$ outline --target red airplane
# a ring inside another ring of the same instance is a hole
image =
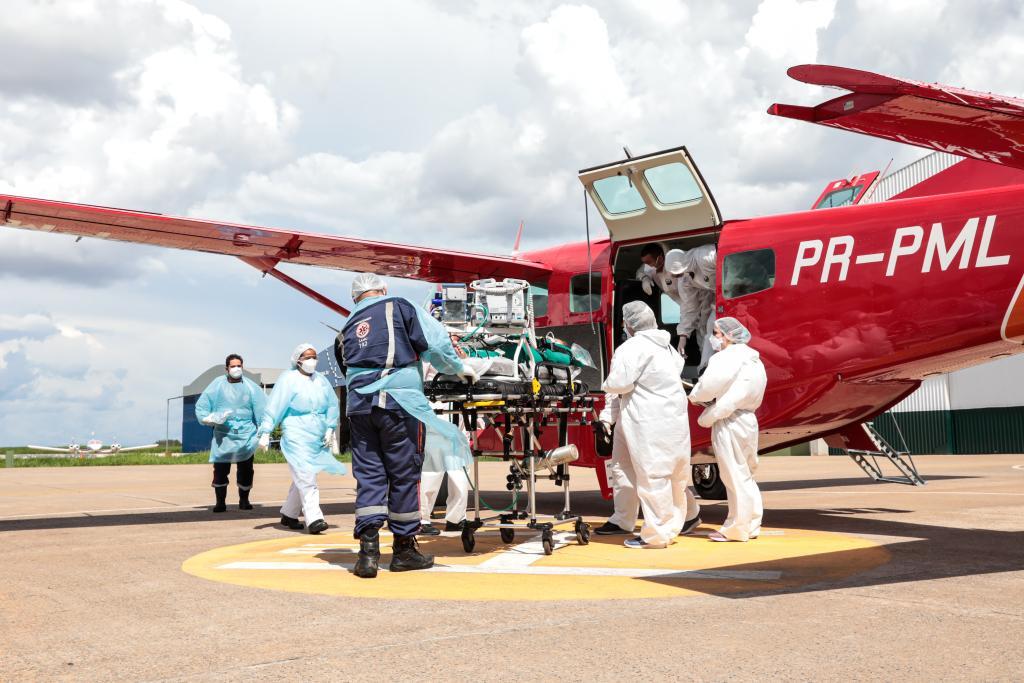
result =
[[[924,377],[1020,352],[1024,343],[1024,263],[1024,101],[831,66],[809,65],[790,68],[789,76],[810,84],[837,86],[850,92],[815,107],[773,104],[768,113],[959,155],[968,159],[917,187],[901,200],[723,222],[713,196],[684,147],[582,170],[579,177],[609,229],[610,237],[509,256],[494,256],[207,221],[92,206],[0,195],[0,221],[13,227],[232,255],[346,316],[347,309],[275,269],[282,261],[440,283],[511,277],[534,282],[538,331],[583,344],[599,362],[589,385],[596,388],[621,337],[621,306],[631,299],[646,299],[670,331],[672,310],[657,295],[646,297],[635,278],[642,246],[655,240],[672,249],[717,243],[717,316],[734,316],[748,326],[768,371],[768,389],[758,414],[762,452],[822,437],[854,454],[885,450],[863,425],[915,390]],[[690,411],[696,486],[707,498],[722,495],[707,430],[699,427]],[[595,467],[604,495],[611,495],[588,427],[574,427],[569,438],[581,448],[580,465]],[[858,201],[866,187],[851,194]]]

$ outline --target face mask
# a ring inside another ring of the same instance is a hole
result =
[[[310,375],[316,370],[317,362],[317,358],[310,358],[300,362],[299,366],[303,372]]]
[[[723,340],[718,337],[712,337],[710,341],[711,348],[715,351],[721,351],[723,348]]]
[[[228,376],[232,379],[240,379],[243,375],[243,370],[241,366],[237,366],[228,369]]]

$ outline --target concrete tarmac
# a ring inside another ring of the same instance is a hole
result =
[[[761,552],[786,538],[834,536],[852,540],[859,549],[828,554],[811,544],[806,557],[790,555],[773,565],[794,573],[824,562],[842,572],[811,576],[797,585],[774,583],[720,591],[713,582],[692,581],[676,597],[559,599],[556,581],[533,576],[527,589],[553,592],[543,600],[394,599],[291,592],[211,580],[183,572],[182,563],[206,551],[261,540],[297,547],[324,539],[289,531],[276,524],[289,479],[285,465],[257,465],[253,512],[237,511],[235,489],[230,488],[228,513],[212,515],[209,466],[22,468],[0,470],[0,680],[286,681],[353,680],[454,680],[497,681],[665,679],[728,680],[1023,680],[1024,664],[1019,645],[1024,636],[1024,456],[920,456],[916,462],[929,483],[923,487],[871,483],[848,458],[765,457],[758,473],[765,499],[765,526],[775,534],[747,544],[716,544],[693,536],[665,551],[631,551],[640,563],[658,564],[656,553],[677,550],[689,558],[719,552]],[[320,476],[321,496],[333,540],[350,538],[354,493],[352,477]],[[576,468],[574,508],[599,524],[611,509],[599,496],[593,472]],[[484,463],[483,488],[493,500],[507,500],[502,463]],[[559,549],[548,561],[570,563],[572,557],[617,552],[621,536],[608,545]],[[724,519],[726,504],[705,502],[703,516],[708,531]],[[561,507],[559,490],[545,484],[541,498],[549,511]],[[356,582],[342,567],[333,572],[305,572]],[[884,551],[881,561],[857,564],[861,552],[877,553]],[[409,574],[381,576],[398,587]]]

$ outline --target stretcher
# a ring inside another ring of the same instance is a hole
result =
[[[554,530],[571,526],[580,545],[589,544],[591,527],[572,510],[569,464],[580,456],[577,447],[568,440],[570,426],[593,424],[597,417],[588,385],[577,380],[581,367],[592,362],[584,349],[567,345],[551,337],[536,339],[528,282],[508,279],[500,283],[490,280],[472,282],[467,290],[455,289],[452,302],[443,288],[436,308],[446,314],[455,310],[455,320],[443,320],[469,362],[482,373],[473,384],[451,375],[438,375],[424,384],[427,398],[448,407],[436,410],[464,428],[470,439],[473,461],[470,476],[474,491],[471,514],[462,531],[462,546],[467,553],[474,551],[476,532],[481,528],[498,529],[502,542],[513,543],[517,532],[539,533],[544,554],[550,555],[555,548]],[[513,493],[511,505],[486,517],[480,491],[480,461],[481,457],[498,457],[508,464],[507,489]],[[541,513],[537,500],[537,481],[546,479],[563,488],[564,496],[561,511]],[[557,431],[557,445],[550,447],[550,436],[541,436],[551,428]],[[482,437],[481,424],[488,426],[489,438]],[[548,449],[541,446],[542,439],[549,442]]]

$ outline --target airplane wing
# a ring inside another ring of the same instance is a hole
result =
[[[489,277],[510,277],[534,281],[552,272],[548,265],[512,257],[479,254],[431,247],[409,246],[357,238],[242,225],[112,208],[20,197],[0,194],[0,223],[12,227],[235,256],[252,266],[279,279],[344,315],[348,314],[347,310],[277,270],[278,263],[285,262],[435,282],[460,282]]]
[[[145,445],[129,447],[122,447],[118,449],[118,452],[121,453],[140,450],[150,449],[159,447],[159,444],[154,443],[154,444]]]
[[[786,73],[794,79],[809,84],[841,88],[851,92],[813,107],[773,103],[768,114],[800,120],[1017,168],[1024,169],[1024,100],[939,85],[900,79],[859,70],[827,65],[803,65],[790,68]]]
[[[49,447],[33,445],[27,445],[26,448],[34,450],[37,450],[49,452],[66,453],[70,453],[71,449],[67,448],[63,448]]]

